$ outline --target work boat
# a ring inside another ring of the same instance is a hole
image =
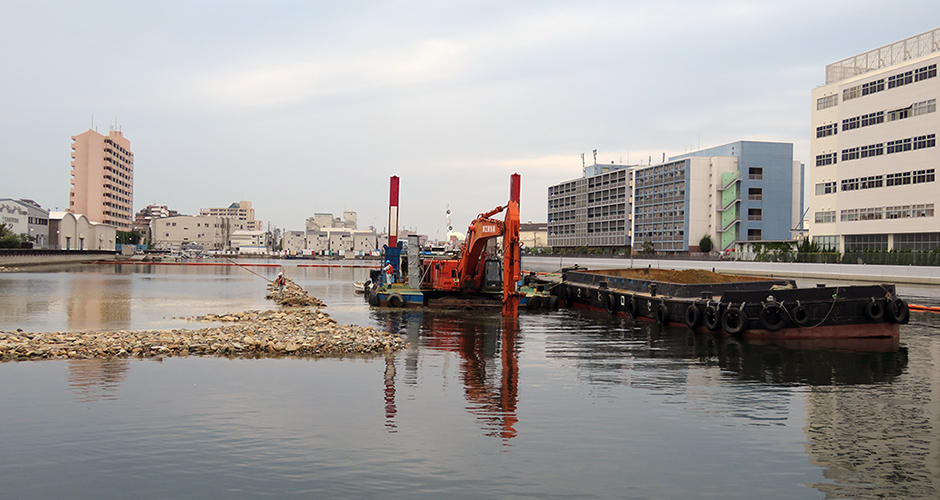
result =
[[[420,252],[417,236],[410,236],[407,247],[397,239],[397,224],[399,179],[393,175],[390,187],[389,244],[383,248],[383,269],[372,271],[365,293],[371,305],[381,307],[430,307],[458,309],[487,308],[502,308],[504,316],[515,316],[520,306],[530,310],[556,307],[558,300],[549,293],[547,285],[533,283],[530,276],[522,277],[519,210],[520,196],[520,175],[514,173],[510,178],[510,197],[507,203],[479,215],[469,225],[465,241],[458,252],[449,254]],[[494,218],[499,213],[505,213],[504,221]]]
[[[682,324],[695,329],[703,329],[747,338],[796,339],[899,337],[899,325],[909,322],[908,304],[897,295],[894,284],[838,286],[818,285],[812,288],[798,288],[794,280],[760,278],[718,273],[702,270],[687,270],[681,271],[646,268],[595,270],[571,268],[563,270],[561,280],[552,285],[552,294],[558,297],[563,306],[588,308],[664,324]]]

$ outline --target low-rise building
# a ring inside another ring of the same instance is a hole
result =
[[[49,211],[44,209],[36,202],[28,199],[20,199],[0,198],[0,223],[4,224],[15,234],[19,235],[26,234],[33,243],[33,248],[46,248],[50,245],[49,238]]]
[[[336,256],[355,257],[371,255],[377,251],[378,236],[372,228],[365,230],[357,230],[357,212],[348,210],[343,212],[343,218],[336,218],[330,213],[317,213],[305,220],[305,231],[285,231],[281,241],[282,249],[289,255],[326,256]]]
[[[534,249],[543,248],[548,246],[548,223],[534,223],[530,221],[525,223],[520,223],[520,241],[525,249],[534,250]]]
[[[306,231],[285,231],[282,238],[281,246],[283,251],[288,255],[302,255],[306,247]]]
[[[132,225],[132,229],[135,230],[149,238],[150,227],[152,220],[160,218],[172,217],[180,215],[178,211],[169,209],[167,205],[148,205],[146,208],[142,209],[135,214],[135,218]]]
[[[236,230],[231,232],[229,239],[229,246],[232,252],[243,254],[263,254],[267,252],[266,232],[261,231]]]
[[[198,247],[205,251],[222,252],[229,250],[229,239],[231,232],[230,221],[229,217],[211,216],[185,216],[179,216],[154,219],[151,224],[152,245],[157,250],[176,250],[187,247]]]
[[[89,221],[85,215],[68,212],[50,212],[49,217],[49,247],[60,250],[116,250],[116,237],[117,227],[101,223]]]

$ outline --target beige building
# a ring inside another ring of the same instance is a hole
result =
[[[151,225],[152,244],[157,250],[175,250],[187,247],[196,247],[205,251],[222,252],[229,249],[229,239],[231,231],[229,218],[213,216],[178,216],[153,219]]]
[[[235,230],[231,232],[229,239],[229,246],[233,252],[243,254],[263,254],[267,252],[266,235],[265,231]]]
[[[940,247],[940,220],[935,213],[940,200],[936,174],[940,151],[936,146],[936,135],[940,127],[940,115],[936,112],[940,88],[937,67],[940,62],[940,28],[830,64],[826,68],[826,83],[812,90],[812,132],[810,145],[812,154],[809,227],[812,240],[821,246],[842,251],[850,249],[884,251],[895,249],[932,250]]]
[[[50,247],[59,250],[116,250],[116,227],[101,223],[90,221],[85,215],[68,212],[50,212],[48,222]]]
[[[107,136],[102,135],[91,129],[81,134],[72,137],[70,202],[68,211],[85,215],[90,221],[108,224],[123,230],[129,230],[133,220],[133,196],[134,156],[130,149],[130,141],[125,138],[121,131],[111,130]]]
[[[255,212],[250,201],[240,201],[232,203],[229,207],[220,207],[200,208],[200,216],[224,217],[239,221],[238,226],[240,230],[255,231],[264,230],[262,220],[255,220]]]
[[[547,238],[548,236],[548,223],[534,223],[530,222],[520,224],[520,240],[524,248],[531,250],[538,248],[543,248],[548,246]]]

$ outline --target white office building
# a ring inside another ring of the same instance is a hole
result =
[[[824,247],[839,250],[885,250],[898,249],[925,250],[940,248],[940,219],[935,214],[940,198],[936,177],[940,156],[936,141],[940,120],[937,108],[940,80],[937,76],[937,66],[940,61],[940,28],[827,65],[825,84],[812,91],[812,125],[810,174],[809,227],[812,240]]]

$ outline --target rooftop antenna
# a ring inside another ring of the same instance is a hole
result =
[[[597,149],[593,149],[593,154],[594,164],[596,167],[597,163]]]

